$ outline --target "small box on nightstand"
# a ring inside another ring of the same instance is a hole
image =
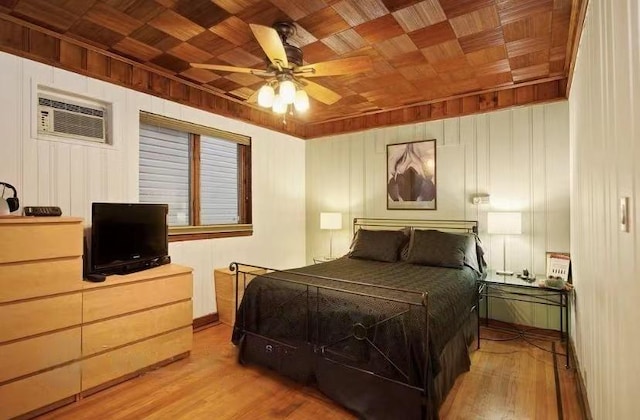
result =
[[[236,273],[227,268],[214,269],[214,282],[217,310],[221,322],[225,324],[233,326],[235,322],[236,275]],[[238,283],[238,301],[242,300],[244,289],[255,276],[265,273],[265,270],[240,265]]]

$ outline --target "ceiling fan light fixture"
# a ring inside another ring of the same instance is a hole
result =
[[[279,95],[282,99],[285,104],[291,104],[295,101],[296,89],[295,84],[290,80],[284,80],[279,82]]]
[[[302,89],[301,89],[296,92],[295,96],[294,105],[296,111],[300,112],[304,112],[308,110],[309,108],[309,99],[307,93]]]
[[[275,95],[274,99],[273,100],[272,111],[275,113],[280,114],[284,114],[286,111],[288,107],[286,103],[285,103],[280,95]]]
[[[272,86],[268,84],[264,84],[259,90],[258,95],[258,105],[267,108],[272,107],[274,100],[275,96],[275,92]]]

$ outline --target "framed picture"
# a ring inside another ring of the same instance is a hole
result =
[[[420,141],[387,145],[387,209],[435,210],[437,199],[436,174],[436,140],[424,140]]]
[[[546,278],[558,278],[564,280],[565,282],[569,281],[570,269],[570,254],[561,252],[546,252]]]

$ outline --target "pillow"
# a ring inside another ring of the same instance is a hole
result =
[[[405,236],[406,234],[406,240],[405,242],[400,249],[400,260],[402,261],[406,261],[408,257],[409,251],[410,239],[412,235],[412,230],[414,230],[410,227],[406,227],[400,230]]]
[[[407,262],[416,264],[454,268],[461,268],[465,265],[471,265],[478,271],[477,257],[475,263],[469,261],[468,250],[470,249],[475,250],[475,241],[472,236],[443,232],[435,230],[414,230],[410,246]]]
[[[387,262],[397,262],[401,248],[408,240],[408,236],[401,231],[375,230],[371,230],[359,229],[356,233],[349,256],[351,258],[363,259]]]

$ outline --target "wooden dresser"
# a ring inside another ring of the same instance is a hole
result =
[[[82,394],[91,393],[125,379],[153,365],[166,363],[189,354],[192,344],[192,269],[174,264],[170,264],[122,276],[110,276],[102,283],[84,283],[82,316]]]
[[[81,219],[67,218],[19,218],[0,218],[0,419],[22,415],[33,416],[137,375],[151,368],[188,355],[192,345],[192,273],[190,268],[171,264],[123,276],[110,276],[102,283],[85,282],[82,278],[83,224]]]
[[[55,403],[72,402],[81,389],[80,359],[81,355],[83,226],[81,219],[65,218],[0,218],[0,418],[10,418]]]
[[[214,278],[216,302],[219,319],[224,324],[233,326],[235,322],[236,273],[227,268],[214,269]],[[238,301],[241,301],[246,285],[256,276],[265,273],[265,270],[243,266],[240,266],[240,276],[239,280]]]

